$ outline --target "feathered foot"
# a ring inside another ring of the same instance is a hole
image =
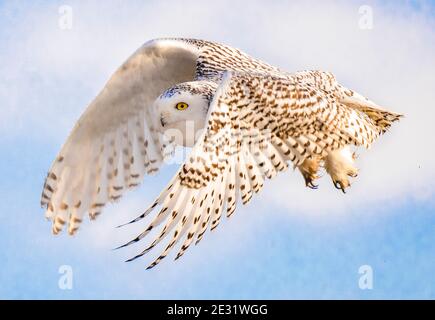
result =
[[[350,187],[350,183],[348,177],[357,177],[358,171],[356,167],[354,167],[354,161],[356,157],[354,153],[352,154],[348,147],[328,153],[328,155],[325,159],[325,168],[327,173],[331,176],[334,186],[338,189],[342,190],[343,193],[345,193],[346,188]]]
[[[314,181],[320,177],[317,174],[318,171],[320,166],[320,159],[318,158],[314,158],[312,159],[306,159],[298,168],[302,175],[305,181],[306,186],[312,189],[317,189],[318,185],[314,184]]]

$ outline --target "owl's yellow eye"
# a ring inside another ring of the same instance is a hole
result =
[[[188,108],[188,104],[183,102],[180,102],[176,104],[176,109],[182,111],[180,110],[184,110]]]

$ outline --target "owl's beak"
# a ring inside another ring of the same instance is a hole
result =
[[[160,122],[162,126],[163,127],[164,127],[166,123],[165,122],[163,116],[160,117]]]

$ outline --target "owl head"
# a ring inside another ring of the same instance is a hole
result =
[[[190,147],[194,145],[198,136],[204,127],[208,110],[216,89],[216,83],[205,81],[195,81],[193,82],[187,82],[179,84],[168,89],[161,94],[154,103],[154,111],[156,115],[159,126],[159,130],[169,138],[174,139],[176,144]]]

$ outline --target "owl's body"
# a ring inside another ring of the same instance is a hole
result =
[[[56,235],[67,222],[70,235],[76,232],[85,212],[95,219],[107,202],[118,200],[124,190],[137,186],[145,175],[154,173],[172,152],[175,144],[193,147],[192,153],[150,208],[132,222],[139,221],[160,206],[160,211],[141,234],[125,245],[134,244],[165,220],[165,225],[156,239],[134,259],[146,253],[159,243],[171,230],[175,231],[164,251],[149,267],[156,265],[185,234],[184,241],[177,256],[181,256],[193,241],[199,242],[208,228],[213,229],[218,225],[224,209],[229,217],[234,211],[239,197],[245,205],[263,186],[265,179],[269,179],[292,164],[299,169],[308,187],[317,188],[314,181],[321,166],[330,175],[336,187],[344,191],[350,185],[349,178],[357,175],[350,146],[368,146],[381,134],[385,132],[400,115],[384,110],[364,97],[340,85],[331,73],[316,71],[306,71],[290,74],[251,57],[234,48],[206,41],[187,39],[163,39],[148,42],[123,64],[88,108],[77,124],[50,170],[43,190],[42,205],[47,206],[47,217],[53,220],[53,231]]]

